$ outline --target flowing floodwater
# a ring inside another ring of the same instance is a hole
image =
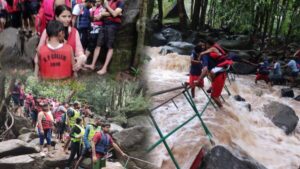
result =
[[[277,101],[284,104],[288,105],[294,109],[298,117],[300,117],[300,103],[290,98],[280,98],[280,90],[284,86],[279,86],[269,87],[263,82],[254,83],[254,76],[238,76],[232,86],[227,83],[232,95],[240,94],[247,102],[237,102],[223,90],[222,94],[226,101],[224,105],[226,111],[217,111],[210,105],[202,117],[212,134],[216,144],[223,145],[230,148],[234,151],[234,148],[238,147],[244,150],[249,155],[269,169],[298,169],[300,165],[300,124],[297,125],[295,132],[288,136],[280,129],[273,124],[270,119],[266,117],[263,111],[263,106],[273,101]],[[149,88],[150,92],[158,91],[175,87],[188,80],[189,61],[190,57],[176,54],[168,54],[164,56],[159,54],[160,48],[152,48],[148,47],[146,51],[151,58],[151,60],[146,66]],[[194,159],[202,145],[209,147],[210,145],[203,129],[200,124],[199,119],[196,118],[167,139],[167,141],[179,164],[182,169],[189,169]],[[186,120],[195,114],[183,95],[174,99],[179,109],[171,102],[152,112],[153,115],[164,134],[166,134]],[[175,168],[163,144],[153,150],[152,155],[155,159],[157,165],[163,169],[170,169]],[[199,111],[201,111],[207,101],[205,95],[198,89],[196,92],[195,102]],[[157,96],[152,98],[153,106],[160,104],[165,100],[177,94],[180,91],[177,91]],[[152,144],[159,139],[159,134],[154,134],[151,138]],[[209,88],[209,82],[205,80],[205,88]],[[300,94],[300,90],[294,90],[296,96]],[[247,104],[251,104],[252,110],[250,113]],[[153,133],[157,133],[155,129],[153,127]]]

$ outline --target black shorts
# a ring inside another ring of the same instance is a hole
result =
[[[25,1],[23,5],[24,5],[22,13],[23,19],[27,19],[30,18],[30,2],[29,1]]]
[[[38,1],[31,1],[30,4],[30,13],[31,15],[35,15],[39,13],[38,12],[40,7],[40,5]]]
[[[113,48],[114,44],[115,37],[118,30],[120,26],[121,25],[113,24],[109,24],[104,26],[104,30],[99,32],[97,43],[97,46],[101,46],[100,47],[104,45],[108,48]]]
[[[103,27],[101,26],[97,28],[99,32],[98,33],[94,33],[92,30],[89,34],[88,43],[87,47],[88,51],[93,52],[97,45],[98,36],[101,31],[103,31]]]
[[[15,105],[20,106],[21,105],[20,100],[20,95],[18,94],[13,94],[12,97],[13,101]]]
[[[298,76],[299,72],[291,72],[291,76],[295,78]]]

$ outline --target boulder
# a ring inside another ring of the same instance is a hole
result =
[[[36,35],[33,36],[29,39],[26,41],[25,40],[25,45],[24,52],[27,57],[27,58],[31,58],[33,59],[36,53],[36,48],[39,42],[39,37]]]
[[[111,123],[111,126],[110,131],[113,133],[117,132],[121,132],[123,129],[124,131],[123,127],[120,126],[114,123]]]
[[[38,151],[35,147],[35,146],[29,144],[21,140],[15,139],[10,140],[1,142],[0,143],[0,158],[2,158],[8,156],[20,155],[33,153],[37,153]]]
[[[237,51],[236,54],[240,59],[249,60],[253,59],[252,58],[252,57],[249,53],[242,51]]]
[[[21,43],[18,30],[14,28],[7,28],[1,33],[0,34],[0,68],[5,69],[11,68],[16,66],[21,63],[22,54],[21,53]]]
[[[32,140],[28,143],[31,145],[35,146],[39,146],[40,139],[38,138],[36,138]]]
[[[230,50],[248,50],[252,49],[252,45],[248,42],[250,41],[238,40],[221,40],[217,42],[223,47]]]
[[[52,168],[50,169],[54,168],[53,169],[57,167],[59,168],[63,168],[66,167],[69,156],[69,155],[66,154],[61,151],[56,151],[53,155],[55,156],[51,158],[47,157],[43,159],[43,162],[42,169],[47,169]]]
[[[151,120],[149,116],[134,116],[136,117],[129,118],[127,124],[128,127],[140,126],[151,127],[152,125],[152,124]]]
[[[168,42],[175,41],[182,41],[182,37],[181,32],[178,31],[172,28],[167,28],[165,29],[161,32],[165,38],[166,38]]]
[[[25,131],[23,130],[27,130],[22,127],[24,127],[28,129],[32,128],[31,127],[30,121],[27,119],[23,117],[17,116],[15,116],[14,119],[14,124],[12,128],[13,133],[17,136],[21,135],[19,134],[24,134]],[[23,131],[22,133],[20,132]]]
[[[295,96],[295,99],[296,101],[300,101],[300,96],[299,94],[296,98]]]
[[[148,143],[149,128],[141,126],[137,126],[125,129],[118,133],[113,134],[113,138],[117,141],[116,142],[124,151],[126,153],[130,156],[140,158],[144,160],[148,160],[149,159],[147,155],[146,149],[149,144]],[[145,164],[135,160],[130,160],[128,166],[128,168],[137,168],[135,167],[146,169],[153,169],[153,166]]]
[[[289,97],[293,98],[294,96],[294,94],[293,89],[289,88],[283,88],[285,89],[281,89],[281,96],[284,97]]]
[[[114,162],[106,161],[106,167],[102,168],[103,169],[123,169],[124,167],[118,162]],[[80,167],[85,168],[92,168],[90,167],[91,165],[91,158],[85,158],[80,165]]]
[[[151,35],[150,46],[155,46],[159,47],[157,46],[162,46],[166,45],[168,41],[167,40],[163,35],[162,33],[153,33],[155,34]]]
[[[299,117],[298,117],[293,109],[287,105],[280,103],[276,102],[272,102],[269,104],[264,106],[264,111],[267,117],[271,119],[274,124],[278,127],[284,130],[286,134],[291,134],[289,133],[293,132],[296,127],[299,120]]]
[[[122,23],[120,28],[117,34],[116,33],[116,37],[114,45],[114,51],[113,58],[109,67],[110,72],[117,72],[129,69],[131,65],[134,58],[136,52],[137,36],[138,35],[137,28],[138,18],[139,20],[140,4],[143,2],[139,0],[124,0],[125,5],[123,10],[124,12],[122,16]]]
[[[137,110],[133,111],[134,110],[125,112],[125,114],[127,118],[131,118],[137,116],[144,115],[148,115],[149,113],[149,111],[147,110]]]
[[[234,73],[239,74],[246,75],[251,74],[256,72],[257,67],[246,63],[238,62],[234,62],[233,66],[232,64],[232,68],[234,72]]]
[[[235,95],[234,98],[236,101],[240,101],[244,102],[246,100],[239,95]]]
[[[39,136],[35,133],[30,132],[30,133],[23,134],[18,136],[18,139],[24,141],[25,142],[29,142],[33,139],[38,137]]]
[[[164,54],[163,55],[170,53],[177,53],[181,55],[190,55],[195,46],[196,45],[190,44],[192,43],[182,42],[169,42],[167,45],[161,48],[160,54]]]
[[[205,156],[203,162],[201,166],[201,169],[265,169],[267,168],[263,166],[247,155],[245,155],[242,157],[238,157],[236,156],[224,147],[222,146],[216,146],[210,150]]]
[[[25,134],[31,132],[31,130],[25,127],[22,127],[19,131],[19,133],[20,135]]]
[[[7,158],[4,158],[0,159],[0,168],[7,169],[28,169],[41,168],[41,164],[36,162],[38,161],[30,155],[18,155],[20,156],[15,156]]]

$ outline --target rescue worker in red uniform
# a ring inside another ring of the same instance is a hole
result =
[[[203,64],[202,72],[199,78],[200,82],[206,75],[210,75],[210,77],[212,81],[211,92],[211,96],[212,98],[219,107],[222,107],[222,104],[220,100],[221,93],[223,88],[225,84],[226,76],[226,68],[232,64],[231,60],[227,59],[226,52],[216,43],[215,43],[213,39],[209,38],[208,40],[207,38],[206,44],[207,50],[204,51],[200,53],[199,57],[201,58],[202,66]]]

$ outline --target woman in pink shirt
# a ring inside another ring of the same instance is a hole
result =
[[[74,68],[78,70],[82,68],[86,60],[86,58],[80,39],[78,31],[73,27],[71,25],[71,20],[72,16],[71,13],[71,9],[65,5],[61,5],[56,7],[55,12],[55,19],[58,21],[62,22],[65,27],[65,39],[64,43],[71,45],[75,54],[75,58],[76,63],[74,67]],[[46,30],[44,30],[41,36],[37,49],[38,52],[41,47],[41,46],[45,45],[48,39],[47,35]],[[36,64],[37,64],[37,54],[34,59]],[[39,70],[35,69],[35,73]]]

